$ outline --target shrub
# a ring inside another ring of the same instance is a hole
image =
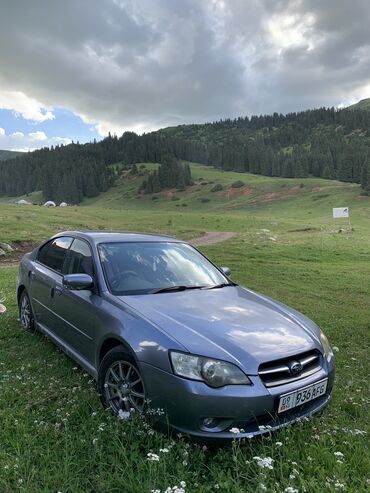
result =
[[[223,186],[220,184],[216,184],[211,190],[211,192],[216,192],[221,191],[223,190]]]
[[[244,186],[244,182],[242,180],[238,180],[234,182],[233,182],[231,186],[233,188],[240,188]]]
[[[211,199],[207,198],[203,198],[205,197],[201,198],[200,199],[199,198],[200,202],[205,203],[210,202]]]

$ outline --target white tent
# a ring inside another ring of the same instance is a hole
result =
[[[60,205],[60,207],[66,207],[69,205],[65,202],[61,202]]]
[[[47,207],[56,207],[56,206],[55,202],[51,201],[48,201],[44,203],[44,206]]]
[[[32,205],[31,203],[23,199],[21,199],[16,202],[19,205]]]

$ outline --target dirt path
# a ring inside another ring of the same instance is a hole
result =
[[[191,244],[195,246],[206,245],[210,245],[220,243],[232,238],[236,236],[236,233],[232,232],[206,232],[203,236],[195,238],[193,238],[190,242]]]

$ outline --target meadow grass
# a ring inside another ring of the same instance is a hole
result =
[[[4,298],[8,311],[0,320],[0,492],[49,493],[115,492],[142,493],[177,486],[179,492],[289,492],[310,493],[338,491],[366,492],[369,484],[368,427],[369,396],[368,391],[369,361],[368,357],[370,274],[370,259],[368,229],[368,202],[360,201],[353,189],[347,189],[349,204],[355,212],[353,218],[354,232],[335,234],[330,218],[325,217],[325,210],[330,209],[331,201],[340,202],[340,188],[332,196],[324,197],[320,208],[307,195],[276,201],[279,209],[242,203],[238,209],[221,213],[213,203],[205,212],[156,209],[131,204],[130,209],[118,204],[110,209],[96,203],[85,207],[51,210],[36,207],[22,208],[6,204],[0,204],[1,231],[0,241],[40,240],[61,229],[88,228],[160,231],[188,238],[207,230],[236,231],[238,236],[224,243],[200,248],[217,264],[230,266],[235,281],[280,300],[306,314],[322,327],[332,344],[340,350],[335,353],[337,372],[333,400],[323,413],[264,438],[238,442],[219,448],[208,448],[152,430],[149,423],[138,418],[128,421],[117,420],[101,408],[95,383],[87,374],[39,333],[25,333],[19,328],[15,296],[16,267],[0,267],[0,300]],[[313,203],[309,218],[301,201]],[[158,454],[159,461],[148,461],[148,453]],[[270,462],[257,459],[272,458],[272,469],[263,466]]]

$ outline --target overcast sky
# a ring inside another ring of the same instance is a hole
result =
[[[264,113],[295,111],[314,107],[346,105],[370,96],[370,0],[69,0],[58,1],[38,0],[0,0],[0,149],[30,149],[73,140],[83,142],[106,135],[110,131],[120,135],[125,129],[141,132],[182,123],[213,121],[222,118]]]

